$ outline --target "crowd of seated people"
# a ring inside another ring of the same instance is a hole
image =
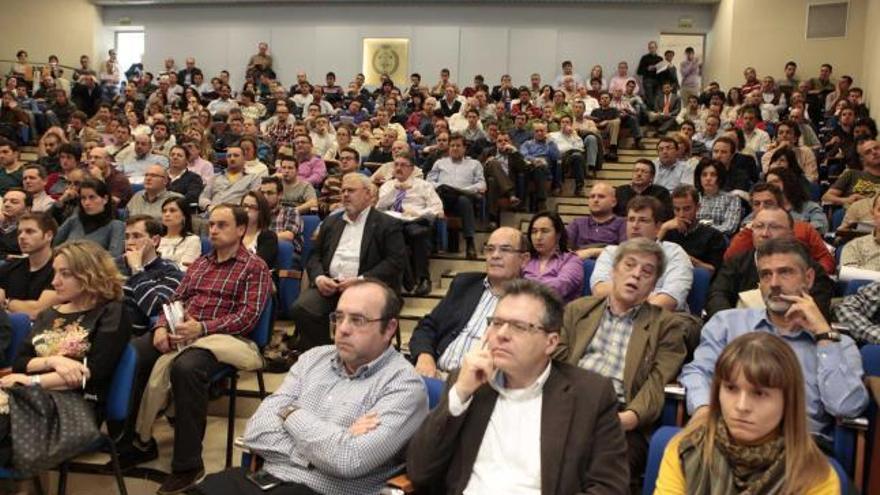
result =
[[[760,493],[776,486],[794,492],[835,483],[827,462],[833,418],[861,415],[868,402],[857,345],[880,343],[880,282],[868,284],[832,306],[838,282],[880,280],[880,143],[861,90],[825,63],[816,77],[802,79],[792,61],[776,79],[747,68],[740,86],[702,85],[700,62],[689,49],[680,62],[652,42],[632,75],[625,60],[608,81],[599,65],[583,78],[568,60],[550,85],[535,73],[520,86],[505,74],[496,86],[479,75],[461,88],[446,68],[429,84],[417,73],[402,88],[386,77],[374,91],[359,73],[344,87],[332,72],[317,82],[301,71],[289,88],[277,77],[267,43],[248,62],[245,84],[235,88],[226,70],[209,79],[191,56],[180,71],[171,57],[155,75],[137,66],[122,74],[113,52],[96,73],[85,56],[69,81],[56,62],[37,68],[20,55],[3,87],[0,127],[0,308],[29,316],[36,326],[0,387],[22,384],[61,390],[88,378],[87,399],[101,405],[123,342],[132,342],[138,356],[131,421],[114,426],[123,470],[158,458],[153,425],[173,399],[173,460],[159,494],[184,493],[204,478],[203,444],[212,376],[225,365],[251,370],[263,366],[260,350],[247,339],[269,298],[278,301],[281,264],[299,267],[307,279],[289,310],[295,328],[279,367],[289,375],[249,420],[243,441],[265,460],[264,473],[286,493],[376,493],[404,459],[416,487],[444,486],[453,493],[636,492],[641,486],[650,439],[664,404],[664,385],[681,382],[691,424],[668,445],[657,487],[670,493],[733,486]],[[415,325],[405,360],[390,344],[400,331],[401,292],[427,297],[434,289],[429,263],[437,229],[464,240],[464,259],[485,261],[483,271],[456,273],[438,304]],[[731,418],[732,403],[754,388],[774,396],[777,419],[757,418],[754,430]],[[642,151],[655,135],[657,159],[637,155],[630,182],[615,187],[596,176],[627,147]],[[212,474],[197,488],[205,493],[262,493],[241,471]],[[548,199],[565,194],[585,198],[590,212],[565,222]],[[429,412],[420,376],[448,380],[439,405]],[[80,352],[62,355],[44,340],[59,331],[77,334]],[[760,441],[760,463],[737,456],[731,444]],[[508,210],[527,214],[528,230],[501,224]],[[181,321],[170,321],[163,305],[180,302],[185,310]],[[294,260],[279,260],[280,243],[291,243]],[[778,461],[785,449],[796,449],[797,464]],[[712,477],[717,456],[727,456],[726,471]],[[705,307],[691,307],[694,292],[705,291]],[[37,150],[34,164],[22,160],[22,147]],[[321,223],[312,238],[304,238],[307,224]],[[551,477],[541,466],[547,462],[560,467]]]

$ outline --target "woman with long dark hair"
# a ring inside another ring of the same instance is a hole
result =
[[[201,239],[193,232],[191,208],[184,197],[173,197],[165,200],[162,205],[162,222],[165,228],[165,233],[162,237],[157,250],[161,257],[175,263],[180,270],[185,271],[201,254]]]
[[[84,179],[79,186],[79,206],[76,213],[64,221],[54,239],[53,244],[57,246],[69,240],[86,239],[93,241],[108,251],[114,257],[122,255],[124,250],[124,235],[125,227],[122,221],[115,219],[113,204],[108,186],[102,181],[95,179]]]
[[[566,228],[558,213],[545,211],[533,216],[529,226],[529,251],[531,256],[523,271],[523,277],[537,281],[551,288],[566,302],[573,300],[581,296],[584,284],[583,265],[579,257],[568,249]]]

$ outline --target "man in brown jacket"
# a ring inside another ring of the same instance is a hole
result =
[[[660,245],[647,239],[633,239],[620,245],[614,258],[611,293],[605,297],[585,297],[572,302],[565,309],[560,342],[553,357],[559,360],[600,374],[612,380],[618,401],[618,415],[626,436],[631,479],[637,481],[645,468],[649,437],[664,405],[664,386],[676,377],[687,355],[686,336],[699,332],[699,321],[687,314],[670,312],[647,302],[659,275],[664,272],[665,258]]]
[[[531,493],[544,495],[581,494],[623,494],[627,492],[628,468],[625,459],[625,439],[617,415],[618,408],[612,384],[600,375],[563,363],[550,361],[558,343],[563,311],[561,302],[551,290],[533,281],[519,279],[507,283],[484,335],[482,345],[466,354],[460,370],[449,377],[448,388],[441,401],[411,440],[407,458],[407,474],[416,487],[432,488],[431,493]]]

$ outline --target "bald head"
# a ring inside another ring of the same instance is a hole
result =
[[[520,231],[511,227],[501,227],[492,232],[486,244],[484,251],[487,267],[487,275],[491,284],[496,287],[509,280],[520,277],[522,270],[529,258],[528,248],[525,235]]]
[[[617,203],[616,199],[616,195],[614,187],[607,183],[602,182],[598,182],[591,187],[588,197],[591,214],[594,218],[604,219],[611,215],[613,210]]]

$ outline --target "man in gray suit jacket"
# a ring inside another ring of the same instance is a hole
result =
[[[460,494],[467,490],[474,493],[505,493],[530,491],[536,494],[622,494],[627,492],[628,468],[624,436],[618,418],[615,392],[609,380],[597,374],[567,364],[550,361],[558,343],[563,311],[562,303],[550,289],[530,280],[515,280],[507,283],[479,347],[472,349],[465,358],[459,371],[450,376],[447,390],[441,401],[411,440],[407,458],[407,474],[416,487],[432,488],[435,493]]]
[[[358,278],[370,277],[380,280],[399,293],[405,258],[405,245],[400,221],[371,207],[373,200],[370,178],[356,172],[345,175],[342,182],[342,203],[344,211],[326,218],[320,228],[315,245],[306,263],[306,267],[312,286],[302,292],[292,307],[292,314],[298,336],[296,348],[301,353],[316,346],[330,344],[329,315],[335,308],[340,294]]]

